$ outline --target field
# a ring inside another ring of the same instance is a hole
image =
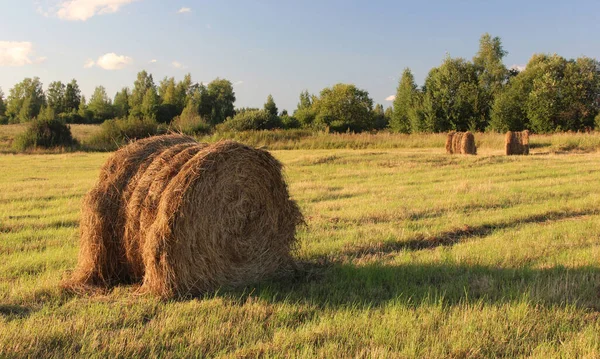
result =
[[[296,277],[256,284],[247,288],[227,289],[193,300],[165,301],[135,294],[135,287],[119,287],[103,295],[79,296],[62,291],[59,284],[77,262],[79,211],[82,197],[95,181],[101,165],[110,154],[81,152],[58,154],[0,154],[0,356],[63,357],[185,356],[212,357],[443,357],[466,358],[493,357],[600,357],[600,153],[591,150],[600,140],[599,135],[563,135],[534,138],[534,155],[527,157],[501,157],[502,136],[488,136],[478,156],[445,156],[442,148],[393,148],[276,150],[272,153],[284,163],[291,191],[305,214],[307,224],[299,233],[300,244],[296,254],[306,271]],[[430,136],[432,144],[444,138]]]

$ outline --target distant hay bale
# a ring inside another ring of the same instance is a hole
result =
[[[505,149],[506,155],[529,155],[529,130],[519,131],[521,132],[509,131],[507,132],[505,138]]]
[[[79,264],[69,286],[90,285],[108,286],[120,283],[142,283],[141,291],[165,297],[196,295],[224,286],[243,285],[274,274],[293,265],[291,251],[296,244],[295,229],[303,220],[298,207],[289,197],[287,186],[282,176],[280,163],[267,152],[229,141],[208,145],[198,144],[186,136],[157,137],[153,141],[169,145],[151,145],[137,142],[118,151],[104,166],[115,170],[113,175],[100,174],[102,181],[90,192],[84,204]],[[128,163],[131,168],[121,169],[120,163]],[[127,154],[132,154],[136,159],[124,160]],[[119,184],[112,190],[107,190],[112,184]]]
[[[448,133],[446,143],[446,153],[451,154],[466,154],[477,155],[477,148],[476,148],[474,135],[470,132],[455,132],[453,131]]]

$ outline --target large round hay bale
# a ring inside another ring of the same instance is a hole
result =
[[[85,198],[81,222],[81,246],[78,266],[67,286],[110,286],[121,283],[143,283],[142,290],[166,297],[201,294],[221,286],[235,286],[261,279],[293,266],[291,251],[296,244],[295,229],[303,220],[298,207],[290,197],[281,171],[282,165],[267,152],[229,141],[211,145],[199,144],[189,137],[177,135],[156,137],[136,142],[117,151],[105,164],[100,175],[100,181]]]
[[[296,243],[295,236],[296,226],[302,222],[302,216],[295,202],[289,198],[287,186],[281,174],[281,164],[266,151],[259,150],[234,142],[226,141],[204,148],[185,164],[164,190],[155,220],[147,235],[143,250],[145,273],[143,290],[163,296],[177,296],[196,295],[223,286],[233,286],[252,282],[273,274],[283,267],[292,264],[290,253]]]
[[[72,277],[72,284],[93,285],[109,285],[114,283],[131,281],[132,272],[125,259],[125,251],[122,239],[124,230],[126,197],[125,192],[132,179],[140,169],[148,166],[159,153],[172,146],[183,143],[196,143],[192,138],[180,135],[168,135],[149,138],[137,141],[117,151],[109,158],[100,171],[99,181],[85,197],[82,210],[80,228],[81,234],[80,249],[78,265]]]

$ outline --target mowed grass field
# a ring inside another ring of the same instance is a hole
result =
[[[304,272],[292,278],[269,281],[239,289],[224,289],[201,298],[168,302],[135,294],[135,287],[118,287],[108,293],[94,296],[78,296],[60,290],[60,281],[74,268],[77,259],[79,211],[82,197],[95,181],[108,153],[0,155],[0,357],[182,357],[387,357],[392,358],[569,357],[600,358],[600,153],[540,154],[527,157],[504,157],[497,151],[483,151],[477,156],[447,156],[438,149],[294,150],[273,152],[285,165],[291,192],[305,214],[307,225],[300,230],[296,257],[303,262]]]

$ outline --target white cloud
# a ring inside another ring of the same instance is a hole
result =
[[[183,7],[176,12],[179,14],[188,13],[192,11],[191,8],[185,7]]]
[[[527,65],[515,65],[517,64],[510,66],[510,69],[512,69],[516,70],[520,72],[525,70],[526,66]]]
[[[395,95],[391,95],[385,98],[387,99],[384,100],[389,101],[394,101],[395,99]]]
[[[56,15],[61,19],[75,21],[84,21],[96,15],[99,15],[117,12],[123,6],[138,0],[66,0],[60,2],[56,11]]]
[[[235,82],[234,81],[233,86],[235,86],[241,85],[245,82],[244,81],[240,81],[242,80]]]
[[[130,57],[122,55],[118,55],[115,53],[108,53],[101,56],[95,61],[90,59],[85,63],[84,68],[90,68],[96,66],[106,70],[117,70],[122,69],[133,62],[133,59]]]
[[[34,52],[32,42],[27,42],[5,41],[0,41],[0,66],[9,66],[14,67],[23,66],[31,64],[38,64],[43,62],[48,58],[44,57],[39,57],[33,60],[31,58]]]
[[[150,63],[157,63],[157,60],[155,59],[153,59],[148,62]]]
[[[88,59],[84,65],[84,68],[90,68],[94,66],[95,65],[95,61],[91,59]]]
[[[184,69],[188,67],[186,66],[181,63],[177,61],[173,61],[172,64],[173,67],[179,69]]]

